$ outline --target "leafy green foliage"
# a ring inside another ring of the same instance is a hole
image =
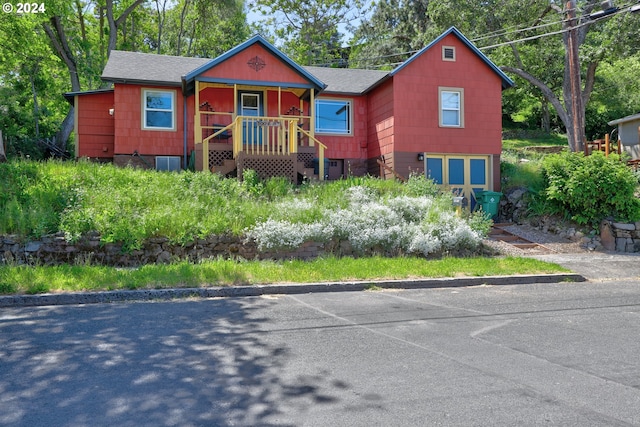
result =
[[[637,180],[630,169],[615,155],[605,157],[603,153],[597,152],[585,157],[582,153],[565,153],[547,156],[541,165],[546,187],[543,195],[549,203],[549,208],[558,213],[562,213],[579,224],[597,226],[602,219],[609,217],[622,221],[635,221],[640,219],[640,200],[634,196],[637,185]]]
[[[169,238],[172,242],[184,244],[214,234],[230,233],[240,235],[268,218],[299,224],[312,224],[320,221],[325,212],[347,209],[349,202],[348,196],[356,186],[365,189],[362,203],[373,206],[381,199],[433,196],[438,192],[435,184],[421,176],[413,176],[407,184],[368,177],[356,177],[328,183],[311,183],[296,188],[284,178],[261,180],[255,171],[245,171],[244,180],[225,179],[216,174],[187,172],[177,173],[165,173],[80,161],[75,163],[56,161],[37,162],[21,159],[0,164],[0,234],[17,234],[23,237],[37,237],[50,233],[63,232],[68,240],[73,241],[90,232],[99,232],[103,243],[122,242],[126,249],[137,249],[147,239],[161,236]],[[450,198],[446,198],[446,210],[452,212]],[[360,212],[353,212],[355,220],[363,216]],[[372,223],[377,222],[377,216],[371,215]]]

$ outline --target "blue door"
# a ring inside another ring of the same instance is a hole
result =
[[[263,128],[258,125],[258,120],[257,118],[264,115],[262,100],[262,93],[258,92],[240,92],[239,107],[238,109],[241,116],[246,117],[243,121],[243,145],[256,146],[261,145],[263,136],[262,134]]]

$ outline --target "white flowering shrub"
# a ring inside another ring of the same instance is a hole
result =
[[[305,217],[295,210],[313,210],[313,202],[303,201],[296,204],[288,202],[279,205],[286,214],[281,211],[273,216],[279,219],[270,218],[247,231],[247,237],[255,240],[260,251],[279,249],[295,249],[307,241],[327,242],[332,241],[348,241],[355,252],[362,254],[372,252],[399,253],[419,253],[425,256],[437,252],[476,247],[481,241],[485,227],[473,216],[474,222],[470,222],[456,215],[452,208],[450,198],[443,196],[422,196],[418,197],[398,196],[383,198],[378,197],[373,190],[360,186],[347,188],[345,193],[348,203],[346,207],[324,210],[318,219],[308,222],[304,222],[282,219],[283,215],[289,218]]]

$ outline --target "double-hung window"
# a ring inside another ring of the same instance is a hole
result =
[[[439,88],[439,125],[442,127],[464,127],[464,90],[461,88]]]
[[[316,99],[315,104],[315,132],[323,134],[351,135],[352,131],[352,101],[348,100],[326,99]]]
[[[174,91],[170,91],[151,89],[144,89],[142,102],[143,106],[143,129],[150,130],[175,130],[175,113],[176,109],[175,100],[176,96]]]

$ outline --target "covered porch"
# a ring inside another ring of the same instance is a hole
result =
[[[261,177],[284,176],[296,182],[302,178],[323,180],[326,174],[324,162],[325,146],[314,136],[314,91],[303,88],[290,88],[217,83],[196,81],[194,93],[196,109],[194,120],[194,138],[196,158],[196,170],[209,171],[225,175],[236,174],[241,177],[244,169],[254,169]],[[306,93],[308,99],[302,99]]]

